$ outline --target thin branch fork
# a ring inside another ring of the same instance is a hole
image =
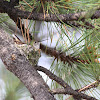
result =
[[[96,98],[89,96],[85,94],[84,94],[72,89],[68,84],[59,77],[58,77],[50,71],[47,69],[41,66],[36,65],[35,68],[36,70],[44,72],[50,79],[54,80],[59,84],[64,87],[64,89],[66,92],[66,94],[73,95],[73,97],[76,97],[80,99],[81,98],[88,100],[98,100]],[[64,94],[65,94],[63,90],[62,90]],[[55,94],[55,93],[54,92],[54,94]]]

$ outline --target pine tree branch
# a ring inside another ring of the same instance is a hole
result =
[[[73,97],[77,97],[77,100],[79,100],[81,98],[89,100],[98,100],[95,98],[82,93],[78,92],[74,90],[64,81],[59,77],[58,77],[47,69],[41,66],[36,65],[36,67],[35,65],[36,70],[44,72],[50,79],[54,80],[59,84],[64,87],[64,89],[66,92],[66,94],[73,95]]]
[[[71,67],[71,63],[77,62],[78,63],[80,62],[78,61],[82,61],[78,58],[67,55],[66,57],[66,54],[64,52],[58,51],[54,48],[45,46],[46,45],[40,44],[40,48],[42,51],[42,52],[46,53],[46,54],[54,57],[58,60],[59,59],[63,62],[65,63],[66,61]]]
[[[48,55],[55,57],[56,60],[57,58],[57,62],[59,58],[63,63],[67,63],[66,62],[71,66],[73,65],[71,64],[75,62],[79,63],[82,62],[83,63],[87,63],[85,62],[89,63],[88,62],[80,59],[80,58],[67,55],[67,57],[64,52],[58,51],[54,48],[46,46],[41,43],[40,45],[40,49],[43,50],[41,51]],[[21,31],[20,25],[19,24],[21,23],[17,23],[17,19],[14,19],[14,21],[18,24],[16,24],[20,29]],[[30,40],[32,40],[32,36],[29,32]],[[22,27],[23,33],[24,31],[24,26],[22,23]],[[27,38],[27,33],[26,36]],[[20,22],[19,20],[18,22]],[[6,24],[7,24],[7,23],[6,22]],[[10,27],[11,27],[11,26],[10,25]],[[20,33],[19,32],[19,34],[20,34]],[[26,33],[24,33],[24,34],[25,34]],[[79,61],[80,61],[81,62],[79,62]]]
[[[76,27],[82,27],[83,29],[83,27],[87,29],[95,28],[93,25],[88,22],[84,22],[86,23],[83,25],[80,24],[75,21],[66,21],[66,25],[67,24],[73,27],[73,26]],[[14,14],[14,16],[10,13],[8,13],[9,17],[16,23],[19,29],[20,29],[20,18],[17,17],[19,16],[15,16]],[[24,28],[25,30],[23,23],[22,25],[23,32],[24,34]],[[12,3],[8,4],[11,5],[11,4]],[[17,4],[19,3],[18,1]],[[30,36],[31,38],[31,35]]]
[[[35,20],[48,21],[46,22],[51,21],[60,22],[60,20],[58,18],[59,17],[62,18],[60,19],[66,23],[67,21],[71,21],[76,20],[76,21],[80,19],[81,16],[83,20],[84,17],[85,19],[85,17],[84,13],[86,14],[86,12],[76,13],[74,14],[64,14],[58,15],[58,17],[56,15],[51,14],[46,16],[45,20],[44,18],[44,14],[40,13],[31,13],[33,14],[29,17],[29,15],[26,14],[30,14],[30,12],[24,11],[19,10],[15,8],[7,7],[9,4],[7,4],[8,2],[3,0],[1,1],[0,2],[1,7],[0,5],[0,12],[3,13],[7,13],[10,17],[12,14],[13,18],[15,15],[16,18],[20,17],[23,18],[27,18],[28,16],[30,20],[31,19]],[[94,19],[95,18],[100,18],[100,12],[99,14],[100,11],[98,10],[90,17]],[[65,61],[65,60],[66,59],[62,60],[62,57],[66,57],[63,55],[63,53],[58,52],[59,51],[54,51],[57,53],[57,52],[59,53],[58,54],[57,58],[59,58],[60,57],[62,61],[66,62]],[[70,61],[68,60],[66,61],[70,63],[71,60],[73,63],[73,58],[76,62],[77,60],[77,59],[73,57],[70,58],[68,55],[68,59],[70,59]],[[88,100],[96,100],[95,98],[90,97],[90,99],[89,98],[88,96]],[[78,95],[77,92],[78,91],[75,91],[76,95],[74,96]],[[11,69],[7,67],[10,71]],[[3,5],[1,5],[3,3],[5,4]],[[84,94],[83,97],[85,97]],[[13,60],[12,56],[11,57]],[[52,53],[51,54],[52,56]],[[5,63],[6,65],[6,62]],[[11,67],[12,69],[12,66]],[[65,87],[66,89],[66,86]],[[80,96],[79,97],[80,99]]]
[[[47,85],[39,74],[36,70],[29,62],[25,56],[21,54],[21,53],[15,46],[15,44],[11,37],[6,33],[5,34],[4,30],[0,29],[0,57],[5,65],[6,65],[6,68],[19,78],[24,84],[27,88],[31,94],[33,99],[36,100],[55,100],[55,99],[52,93],[50,93],[48,85]]]
[[[71,67],[71,61],[73,63],[74,62],[78,62],[79,63],[78,59],[79,60],[81,61],[79,58],[72,57],[68,55],[67,57],[64,52],[57,51],[56,49],[48,47],[42,44],[40,44],[40,49],[45,53],[56,58],[58,60],[59,59],[65,63],[66,61]],[[26,25],[22,24],[21,19],[10,13],[8,13],[9,17],[13,20],[21,31],[21,32],[25,34],[25,26]],[[88,26],[92,28],[93,28],[95,27],[90,24],[91,23],[85,22],[87,25]],[[30,40],[32,40],[32,36],[29,32]],[[75,23],[74,24],[72,20],[72,24],[77,27],[77,26]],[[78,24],[78,26],[82,26],[83,25]],[[81,62],[85,63],[85,61],[83,61]],[[26,36],[27,38],[27,33]],[[86,28],[88,28],[87,26]],[[82,21],[83,21],[83,20],[82,19]]]
[[[19,10],[20,9],[10,7],[9,4],[9,2],[5,1],[0,1],[0,6],[1,4],[0,8],[0,12],[3,13],[11,14],[15,16],[15,17],[19,17],[24,19],[28,19],[27,18],[31,20],[45,21],[49,22],[50,21],[57,22],[61,22],[62,21],[66,23],[68,21],[75,21],[89,18],[94,19],[100,18],[100,10],[96,10],[92,15],[90,13],[90,17],[88,13],[90,12],[83,12],[68,14],[56,14],[58,15],[53,14],[49,14],[45,16],[45,17],[44,19],[44,14],[42,13],[34,13],[34,12],[30,15],[31,12]]]

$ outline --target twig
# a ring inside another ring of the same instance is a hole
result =
[[[83,87],[83,88],[75,90],[79,92],[80,92],[88,90],[92,88],[95,88],[99,85],[100,81],[100,80],[98,81],[96,81],[88,85]],[[57,88],[59,89],[55,89],[51,90],[53,94],[67,94],[66,89],[62,88]]]
[[[58,51],[54,48],[45,46],[46,45],[40,44],[40,49],[45,53],[48,55],[55,57],[58,61],[59,58],[62,62],[66,63],[65,62],[69,63],[70,66],[72,61],[72,63],[75,62],[79,63],[78,59],[79,60],[81,59],[73,57],[72,57],[69,55],[65,56],[67,55],[63,52]]]
[[[96,80],[98,81],[95,81],[92,83],[83,87],[83,88],[76,90],[79,92],[91,89],[91,88],[95,88],[98,87],[99,83],[100,85],[100,80]]]

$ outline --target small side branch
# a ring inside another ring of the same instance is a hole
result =
[[[71,62],[75,62],[79,63],[78,59],[79,60],[81,59],[73,57],[72,57],[68,55],[66,56],[67,55],[63,52],[58,51],[54,48],[48,47],[42,44],[40,44],[40,49],[45,53],[48,55],[55,57],[57,60],[59,59],[63,62],[65,63],[66,61],[70,66],[71,64]]]
[[[89,90],[89,89],[98,87],[99,83],[100,85],[100,80],[98,80],[94,82],[81,88],[82,89],[78,89],[75,91],[80,91],[78,92]]]
[[[100,85],[100,80],[98,81],[96,81],[90,84],[85,86],[80,89],[75,90],[79,92],[80,92],[88,90],[92,88],[94,88],[98,87],[99,83]],[[55,89],[51,90],[53,94],[67,94],[67,93],[66,89],[62,88],[57,88],[59,89]]]

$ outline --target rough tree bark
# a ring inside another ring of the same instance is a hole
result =
[[[23,54],[22,56],[20,52],[14,45],[14,43],[11,37],[2,29],[0,29],[0,57],[5,65],[6,65],[6,68],[18,77],[24,84],[30,92],[32,96],[32,98],[34,98],[36,100],[55,100],[55,99],[52,93],[50,93],[49,88],[42,78],[37,71],[36,71],[25,57]]]

